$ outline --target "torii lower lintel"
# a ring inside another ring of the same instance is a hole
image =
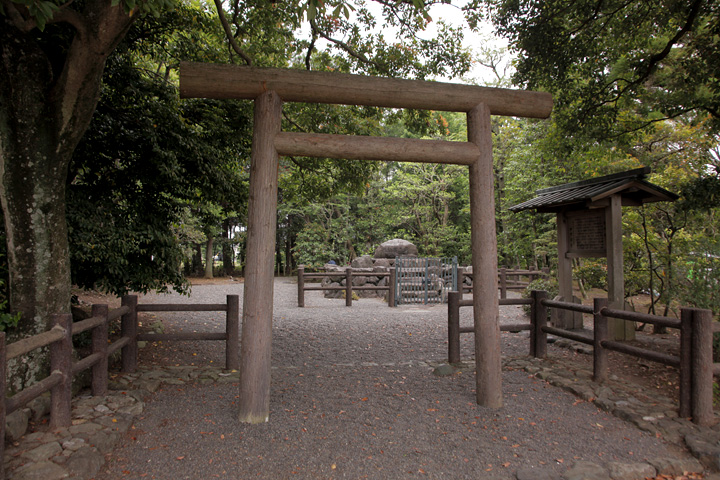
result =
[[[490,114],[544,118],[550,115],[552,100],[549,94],[473,86],[313,72],[182,63],[180,71],[181,97],[246,98],[255,100],[254,127],[251,161],[246,275],[244,296],[240,377],[240,421],[254,423],[267,421],[269,413],[271,336],[273,309],[273,269],[276,225],[278,153],[315,156],[371,159],[377,152],[378,160],[415,161],[464,164],[469,166],[470,184],[472,261],[474,276],[473,309],[475,332],[477,403],[494,409],[502,406],[500,335],[498,320],[497,265],[491,126]],[[301,135],[280,132],[282,100],[324,103],[333,103],[467,112],[469,144],[361,137]],[[438,152],[458,157],[443,160]]]

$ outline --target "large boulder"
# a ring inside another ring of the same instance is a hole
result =
[[[393,239],[385,242],[376,248],[374,255],[375,258],[388,258],[393,259],[398,256],[417,256],[418,252],[417,247],[412,243],[402,239]]]

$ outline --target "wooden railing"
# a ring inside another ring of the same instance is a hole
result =
[[[508,290],[525,290],[532,281],[536,278],[549,276],[549,269],[537,270],[518,269],[498,268],[498,287],[501,299],[506,299]],[[463,293],[472,293],[472,286],[465,285],[464,281],[466,277],[473,278],[473,274],[462,269],[462,273],[460,275],[459,284],[463,285]],[[522,277],[528,277],[527,281],[523,280]]]
[[[351,267],[347,267],[344,272],[327,272],[309,273],[305,272],[304,265],[298,266],[298,307],[305,307],[305,291],[345,291],[345,296],[346,306],[352,307],[352,295],[353,291],[364,291],[371,290],[388,292],[388,305],[392,307],[396,306],[395,297],[395,270],[391,268],[389,272],[382,272],[354,271]],[[387,286],[354,286],[352,281],[354,276],[373,277],[389,277]],[[345,286],[308,286],[305,281],[307,278],[324,278],[326,277],[337,277],[345,279]]]
[[[132,372],[137,368],[138,340],[226,340],[226,369],[235,369],[239,368],[239,299],[238,295],[227,295],[227,304],[138,304],[138,296],[126,296],[122,298],[122,307],[110,311],[107,305],[92,305],[91,318],[73,323],[71,314],[52,315],[49,330],[6,345],[6,332],[0,332],[0,392],[7,392],[7,361],[48,346],[50,357],[50,375],[0,402],[0,460],[4,455],[4,445],[6,416],[19,409],[49,390],[51,395],[49,427],[52,429],[71,426],[72,382],[74,376],[87,369],[92,368],[91,393],[95,396],[105,396],[108,390],[108,358],[121,349],[121,371]],[[137,313],[144,311],[227,311],[226,332],[213,333],[138,334]],[[91,354],[73,363],[73,351],[72,336],[91,330]],[[109,322],[121,318],[121,337],[109,344]],[[5,478],[4,462],[0,461],[0,479]]]
[[[720,374],[720,364],[714,364],[712,355],[713,323],[712,311],[702,309],[681,308],[681,319],[617,310],[608,308],[606,299],[595,299],[593,307],[572,303],[549,300],[545,291],[533,291],[530,299],[500,299],[500,305],[531,305],[530,323],[500,326],[502,331],[530,330],[530,356],[545,357],[547,353],[547,333],[593,346],[593,377],[595,381],[602,382],[608,379],[608,352],[614,351],[678,368],[680,377],[679,406],[679,417],[691,417],[694,423],[705,426],[710,425],[714,421],[713,404],[713,374]],[[610,318],[628,321],[643,322],[680,330],[679,356],[651,350],[612,340],[609,334],[609,322]],[[474,332],[474,327],[459,327],[459,307],[472,306],[472,300],[463,300],[460,292],[450,292],[448,304],[448,359],[450,363],[460,362],[459,334]],[[564,309],[593,315],[593,336],[547,325],[548,308]]]

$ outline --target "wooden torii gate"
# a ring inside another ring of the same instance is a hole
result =
[[[180,67],[180,94],[182,98],[254,99],[254,130],[252,144],[248,215],[248,225],[240,371],[239,418],[241,422],[258,423],[267,421],[269,416],[274,265],[279,156],[288,155],[349,159],[457,164],[469,166],[472,264],[474,275],[473,305],[476,364],[476,400],[479,405],[495,408],[502,407],[500,337],[498,318],[497,261],[491,127],[491,115],[548,118],[552,108],[552,99],[549,93],[299,70],[275,69],[183,62]],[[467,112],[468,143],[427,140],[281,132],[281,110],[283,102],[327,103],[462,112]]]

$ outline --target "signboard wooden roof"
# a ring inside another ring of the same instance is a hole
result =
[[[536,191],[537,197],[509,208],[512,212],[518,212],[530,209],[535,209],[539,212],[556,212],[570,208],[586,209],[603,207],[607,206],[610,195],[621,194],[623,206],[639,206],[643,204],[662,201],[674,201],[678,199],[677,195],[645,180],[650,171],[649,166],[637,169],[582,181],[565,184]]]

